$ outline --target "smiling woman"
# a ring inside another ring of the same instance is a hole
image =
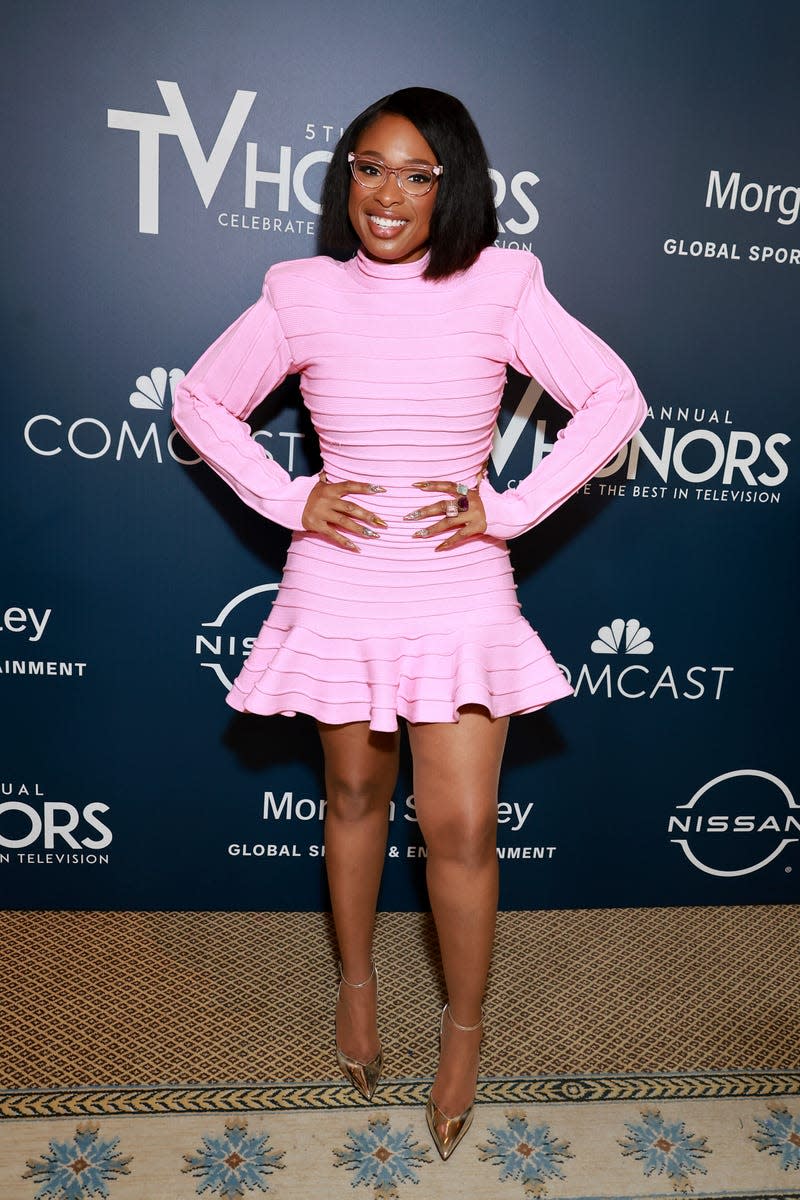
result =
[[[343,132],[323,185],[321,231],[325,247],[351,255],[345,262],[324,256],[274,266],[267,274],[261,298],[198,361],[178,389],[173,418],[186,439],[252,508],[294,530],[279,593],[227,700],[237,710],[264,715],[306,713],[316,718],[326,761],[325,859],[342,966],[336,1009],[336,1056],[344,1075],[369,1100],[382,1073],[372,933],[398,765],[399,720],[406,720],[414,765],[415,813],[426,844],[428,889],[440,945],[448,1002],[441,1016],[439,1064],[425,1113],[441,1157],[450,1157],[472,1120],[483,1024],[483,998],[493,942],[497,899],[497,787],[509,716],[536,710],[572,690],[520,608],[505,539],[526,532],[572,495],[626,443],[645,416],[645,405],[627,368],[607,346],[564,311],[547,290],[535,256],[492,246],[497,228],[486,154],[470,115],[454,96],[410,87],[372,104]],[[535,378],[573,417],[542,464],[512,492],[497,494],[485,477],[507,364]],[[251,440],[245,418],[292,371],[300,374],[303,397],[319,437],[324,469],[317,477],[291,478]]]
[[[337,145],[325,179],[322,196],[321,243],[328,251],[353,253],[363,246],[350,209],[353,178],[363,183],[363,172],[352,172],[351,158],[357,154],[373,158],[384,169],[388,166],[403,169],[405,155],[411,158],[409,165],[434,170],[435,182],[427,195],[420,188],[416,198],[429,200],[429,257],[424,274],[425,279],[443,279],[472,265],[482,250],[492,245],[497,236],[497,220],[486,149],[469,113],[457,98],[428,88],[405,88],[370,105],[347,127]],[[392,178],[402,191],[399,175],[393,174],[380,181],[387,185]]]
[[[416,261],[425,254],[430,240],[430,222],[437,196],[438,178],[443,168],[436,161],[432,150],[413,124],[403,117],[387,113],[381,116],[362,133],[350,158],[353,178],[350,188],[348,216],[366,254],[379,260],[401,263]]]

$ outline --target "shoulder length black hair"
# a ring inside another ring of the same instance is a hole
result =
[[[430,260],[425,272],[427,279],[440,279],[466,269],[473,264],[482,249],[493,243],[497,235],[497,223],[486,151],[474,121],[463,104],[453,96],[435,89],[412,87],[396,91],[373,103],[352,121],[338,142],[324,180],[321,204],[320,240],[325,251],[354,253],[360,245],[348,217],[348,204],[351,176],[347,155],[354,149],[361,134],[382,114],[404,117],[415,126],[445,169],[437,185],[437,194],[430,224]]]

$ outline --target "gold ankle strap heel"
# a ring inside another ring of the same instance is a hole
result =
[[[379,1046],[378,1052],[370,1061],[365,1063],[345,1055],[336,1043],[336,1055],[338,1064],[344,1075],[356,1090],[367,1100],[372,1099],[382,1072],[383,1062],[382,1048]],[[342,985],[358,990],[367,986],[374,977],[377,985],[377,969],[374,962],[369,977],[358,983],[353,983],[346,979],[343,973],[342,964],[339,963],[340,983],[337,992],[337,1003],[341,992]]]
[[[458,1116],[448,1117],[430,1096],[426,1105],[426,1120],[433,1141],[442,1159],[446,1161],[451,1155],[467,1132],[472,1122],[474,1114],[474,1101]],[[449,1006],[445,1005],[442,1011],[440,1030],[440,1047],[444,1024],[445,1013],[449,1016],[449,1020],[455,1028],[463,1032],[473,1032],[482,1027],[484,1023],[484,1010],[481,1006],[481,1019],[477,1024],[469,1026],[462,1025],[456,1022],[449,1011]]]

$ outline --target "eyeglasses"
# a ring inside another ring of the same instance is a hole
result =
[[[386,181],[390,174],[394,175],[401,190],[411,197],[420,197],[426,195],[432,188],[444,171],[444,167],[440,165],[431,166],[421,165],[399,168],[392,168],[380,160],[349,152],[348,159],[354,180],[361,186],[374,190],[380,188]]]

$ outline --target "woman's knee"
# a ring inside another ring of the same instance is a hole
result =
[[[383,816],[388,813],[392,789],[383,778],[337,772],[326,776],[327,812],[340,821],[357,821],[377,815]]]
[[[319,726],[325,761],[325,777],[328,811],[336,818],[346,821],[357,821],[376,814],[386,814],[389,806],[397,778],[399,740],[397,735],[372,732],[364,722],[344,726]]]
[[[469,866],[477,866],[496,856],[496,840],[497,820],[496,805],[489,808],[480,808],[474,811],[462,811],[438,817],[431,821],[420,821],[429,857],[449,860]]]

